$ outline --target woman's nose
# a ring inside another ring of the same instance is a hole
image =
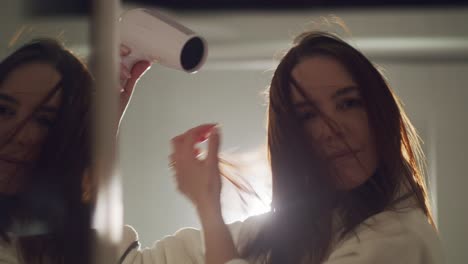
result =
[[[317,135],[317,139],[321,141],[329,141],[341,136],[342,134],[342,130],[337,120],[329,116],[323,116],[319,118],[318,118],[316,126]]]
[[[33,126],[35,125],[29,124],[28,123],[23,126],[17,129],[13,133],[15,134],[11,138],[13,144],[23,147],[32,147],[36,145],[39,137],[39,133],[38,129]]]

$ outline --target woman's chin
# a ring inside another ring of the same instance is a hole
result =
[[[336,187],[339,190],[351,190],[358,187],[363,184],[368,180],[371,175],[371,174],[367,175],[367,173],[363,173],[362,170],[359,173],[355,171],[349,170],[345,171],[340,171],[339,176],[335,177],[335,181]]]

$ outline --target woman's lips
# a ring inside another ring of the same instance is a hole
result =
[[[355,150],[344,150],[346,151],[341,151],[335,152],[327,156],[328,159],[332,161],[344,158],[353,157],[355,157],[359,151]]]
[[[29,162],[25,160],[12,157],[6,156],[0,156],[0,161],[2,161],[6,163],[12,164],[25,166],[29,164]]]

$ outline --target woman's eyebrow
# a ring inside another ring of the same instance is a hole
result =
[[[333,99],[356,92],[360,92],[359,91],[358,87],[354,85],[349,85],[351,86],[348,86],[341,88],[336,91],[335,92],[332,96]]]
[[[332,95],[332,99],[334,99],[347,95],[357,92],[359,93],[359,91],[358,87],[354,85],[350,85],[339,89]],[[314,102],[310,102],[307,100],[301,100],[301,101],[294,103],[294,107],[297,108],[302,108],[306,107],[311,106],[315,103]]]

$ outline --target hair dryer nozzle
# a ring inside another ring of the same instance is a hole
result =
[[[142,60],[146,60],[159,63],[168,67],[192,73],[197,71],[204,64],[207,54],[207,46],[205,40],[189,29],[157,11],[152,9],[144,9],[141,8],[129,10],[120,17],[121,43],[127,46],[132,50],[130,56],[126,57],[123,62],[128,68],[132,67],[135,62]]]

